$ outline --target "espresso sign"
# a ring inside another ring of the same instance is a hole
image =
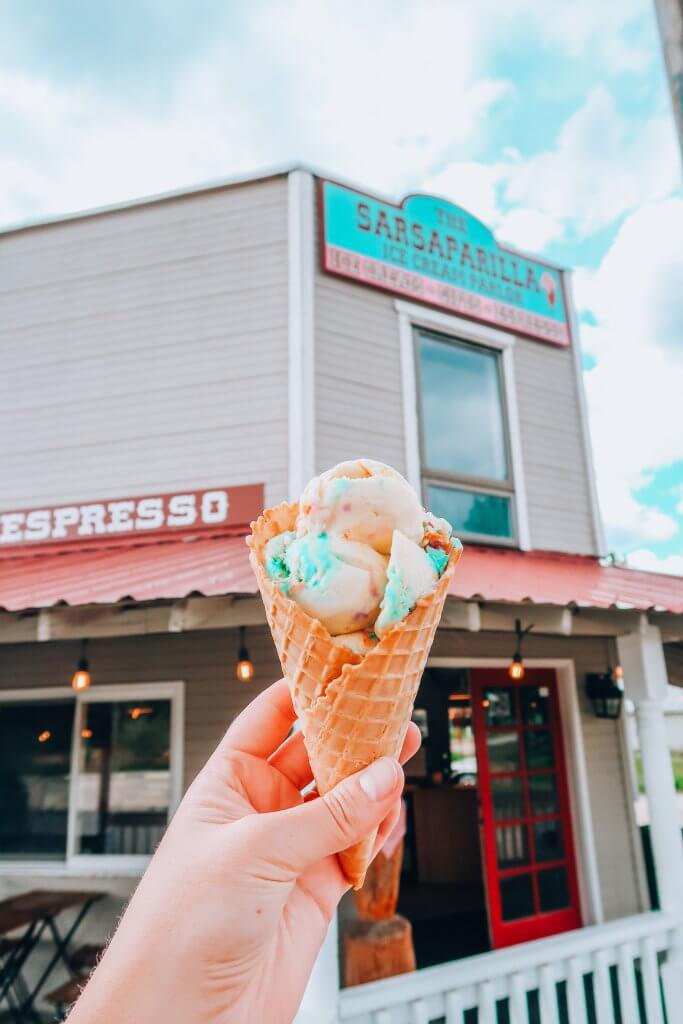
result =
[[[180,531],[193,532],[247,524],[259,514],[263,506],[263,484],[248,485],[108,500],[18,511],[0,512],[0,550],[35,544],[77,542],[126,536],[159,535]]]
[[[396,206],[325,180],[322,187],[323,233],[323,264],[326,271],[481,321],[565,347],[570,339],[560,271],[500,246],[489,229],[463,209],[436,197],[412,195]]]

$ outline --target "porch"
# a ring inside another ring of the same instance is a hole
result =
[[[343,991],[339,1001],[339,1020],[353,1024],[556,1024],[665,1024],[661,970],[676,941],[677,919],[660,911],[635,916],[482,955]],[[681,1018],[669,1016],[669,1024]]]

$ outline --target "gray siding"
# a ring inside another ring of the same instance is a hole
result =
[[[572,352],[567,349],[518,338],[514,347],[515,375],[530,532],[533,548],[582,554],[597,554],[590,499],[589,478],[582,444],[580,410]]]
[[[0,435],[13,439],[0,450],[0,507],[23,507],[185,488],[264,481],[269,504],[287,497],[287,425],[287,178],[281,177],[0,236]]]
[[[405,452],[398,320],[394,296],[323,273],[318,252],[316,258],[315,295],[316,465],[318,472],[344,459],[365,455],[375,457],[405,472]],[[587,554],[598,554],[593,528],[588,475],[582,445],[577,387],[571,351],[518,337],[513,350],[531,544],[534,549]]]
[[[634,827],[633,822],[627,766],[623,763],[620,736],[620,723],[594,718],[585,696],[585,673],[590,672],[603,672],[610,659],[609,641],[599,638],[535,637],[532,633],[525,641],[525,658],[571,658],[575,662],[583,739],[597,862],[605,919],[610,920],[649,909],[641,903],[640,886],[642,855],[639,836]],[[511,649],[510,636],[487,633],[471,634],[441,630],[437,634],[432,654],[438,656],[509,658]]]

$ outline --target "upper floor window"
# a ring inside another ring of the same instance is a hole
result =
[[[426,504],[435,514],[448,520],[460,536],[476,540],[512,543],[516,539],[513,506],[513,486],[500,354],[496,351],[419,330],[417,336],[421,431],[421,461]]]

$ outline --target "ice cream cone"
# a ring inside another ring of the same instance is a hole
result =
[[[295,529],[298,503],[284,504],[267,510],[251,525],[252,533],[248,540],[251,562],[262,595],[269,624],[284,673],[290,687],[294,708],[300,721],[309,758],[319,792],[323,795],[346,777],[362,769],[380,756],[398,757],[411,718],[413,704],[461,548],[454,545],[448,563],[433,592],[419,599],[415,608],[363,656],[340,645],[344,637],[332,638],[322,624],[305,613],[267,574],[264,565],[264,548],[273,535]],[[372,855],[376,835],[372,835],[339,855],[346,877],[356,890],[361,886]]]

